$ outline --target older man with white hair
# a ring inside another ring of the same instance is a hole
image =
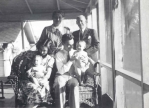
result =
[[[81,15],[76,18],[76,23],[78,26],[80,30],[78,30],[74,32],[73,31],[74,41],[74,49],[76,49],[76,43],[81,40],[84,40],[85,41],[87,45],[85,49],[85,50],[88,54],[90,57],[95,53],[98,51],[99,47],[99,41],[96,33],[94,29],[91,29],[87,27],[87,21],[85,17],[86,16]]]
[[[96,54],[99,49],[99,41],[96,33],[94,29],[91,29],[87,27],[87,21],[85,17],[86,16],[80,15],[76,18],[76,24],[78,25],[79,29],[80,30],[78,30],[74,32],[73,31],[74,41],[74,49],[76,49],[76,43],[81,40],[85,41],[86,42],[86,46],[85,51],[87,52],[88,56],[92,58],[93,60],[97,61],[98,59],[97,60],[97,56]],[[87,68],[86,73],[92,77],[94,75],[98,73],[94,72],[93,73],[94,68],[92,64],[90,62],[90,65],[88,69]]]

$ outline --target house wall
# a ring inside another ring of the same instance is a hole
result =
[[[3,52],[0,52],[0,77],[3,76],[4,76],[4,69],[3,56]]]

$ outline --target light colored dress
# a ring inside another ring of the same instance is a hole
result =
[[[32,104],[36,104],[44,102],[51,102],[49,101],[53,99],[52,98],[50,92],[49,82],[47,80],[43,87],[37,86],[32,82],[30,81],[30,77],[28,76],[24,76],[26,80],[23,80],[21,84],[22,84],[22,88],[21,88],[22,90],[18,92],[20,92],[18,98],[19,96],[19,98],[23,103]],[[54,60],[54,58],[52,56],[48,55],[44,58],[43,59],[42,64],[45,70],[47,70],[49,68],[53,68]],[[41,78],[38,78],[38,81],[41,81],[42,80],[42,76]],[[38,69],[34,69],[35,72]],[[46,74],[45,72],[44,75]],[[24,101],[26,102],[23,102]]]

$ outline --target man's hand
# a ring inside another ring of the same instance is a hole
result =
[[[77,59],[75,55],[72,55],[71,59],[70,57],[70,61],[73,61]]]

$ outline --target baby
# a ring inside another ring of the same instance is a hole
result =
[[[75,74],[78,80],[80,85],[84,85],[83,84],[84,79],[85,71],[89,68],[90,62],[93,63],[93,61],[90,57],[89,59],[87,52],[84,51],[84,50],[86,47],[86,42],[84,41],[79,41],[76,45],[76,50],[78,51],[74,52],[74,56],[76,56],[76,59],[74,63],[75,70]]]
[[[42,64],[42,56],[38,55],[36,55],[34,61],[34,66],[30,68],[27,72],[31,79],[30,87],[31,86],[35,88],[37,88],[37,89],[41,94],[42,98],[45,94],[45,90],[46,88],[49,92],[49,84],[48,80],[43,77],[45,76],[47,72],[45,68]]]

